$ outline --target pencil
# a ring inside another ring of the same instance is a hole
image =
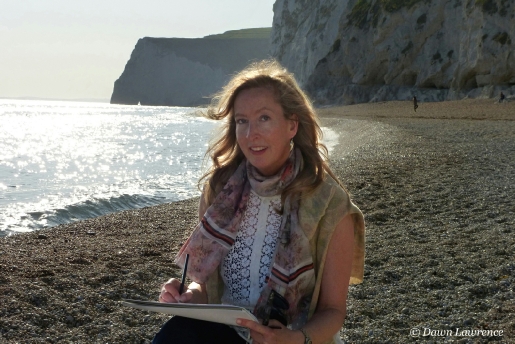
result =
[[[179,290],[179,294],[182,294],[184,287],[187,271],[188,262],[189,258],[189,254],[186,254],[186,257],[184,267],[182,273],[181,284]]]

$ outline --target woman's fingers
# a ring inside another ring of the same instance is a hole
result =
[[[159,300],[162,302],[171,303],[179,303],[177,302],[186,303],[191,301],[193,295],[192,291],[188,289],[181,294],[179,294],[179,290],[181,282],[174,278],[164,284],[162,288]]]
[[[180,282],[176,279],[171,279],[163,285],[162,290],[169,293],[170,295],[176,299],[180,296],[179,291],[180,286]]]
[[[240,326],[246,327],[257,332],[262,333],[267,333],[275,329],[282,329],[286,328],[283,324],[278,321],[274,319],[270,320],[268,326],[266,326],[262,325],[255,321],[246,319],[237,319],[237,324]]]
[[[178,301],[182,303],[187,303],[191,301],[193,296],[193,292],[189,289],[188,289],[182,293],[178,298]]]
[[[251,320],[242,319],[238,319],[237,324],[241,326],[249,328],[251,336],[254,342],[261,343],[274,343],[282,336],[278,336],[279,332],[276,331],[285,329],[285,326],[276,320],[270,320],[269,325],[265,326]]]
[[[237,324],[240,326],[248,328],[251,330],[256,330],[261,328],[264,327],[264,326],[260,324],[255,321],[246,319],[237,319]]]
[[[178,301],[169,293],[165,291],[162,291],[159,298],[159,301],[165,303],[177,303]]]
[[[258,323],[254,321],[245,319],[237,319],[237,324],[244,327],[248,328],[250,331],[251,338],[253,339],[253,342],[262,343],[264,343],[264,335],[263,335],[267,330],[271,330],[269,328]]]

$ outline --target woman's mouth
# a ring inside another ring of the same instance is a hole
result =
[[[259,156],[263,155],[267,151],[267,147],[261,146],[256,146],[252,147],[249,147],[249,150],[251,154],[255,156]]]

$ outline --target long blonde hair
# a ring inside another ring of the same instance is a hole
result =
[[[300,88],[293,75],[290,73],[275,60],[265,60],[253,63],[235,75],[221,91],[214,96],[206,115],[211,119],[220,120],[225,119],[220,136],[211,143],[206,153],[210,157],[212,164],[210,168],[199,181],[199,187],[204,186],[205,201],[210,204],[245,157],[237,144],[236,135],[236,126],[233,111],[235,99],[242,90],[257,88],[265,88],[272,91],[276,101],[280,104],[287,119],[291,119],[295,114],[298,121],[298,129],[293,141],[295,146],[301,150],[304,161],[304,167],[291,184],[283,190],[281,197],[283,205],[285,199],[290,195],[297,197],[307,195],[315,189],[324,179],[324,171],[341,184],[327,164],[327,148],[320,141],[322,135],[317,116],[310,101],[306,95]]]

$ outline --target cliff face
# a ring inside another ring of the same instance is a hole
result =
[[[421,101],[460,99],[466,97],[497,96],[501,89],[511,94],[515,93],[515,3],[509,0],[277,0],[274,6],[274,18],[271,39],[271,53],[284,65],[294,73],[302,85],[319,104],[336,103],[344,104],[399,99],[409,99],[415,94]]]
[[[221,89],[231,74],[244,68],[250,61],[263,59],[269,57],[269,39],[265,30],[265,36],[260,38],[255,35],[227,34],[195,39],[167,38],[143,38],[138,41],[122,74],[115,83],[111,100],[111,104],[148,105],[193,106],[209,103],[209,96]]]

